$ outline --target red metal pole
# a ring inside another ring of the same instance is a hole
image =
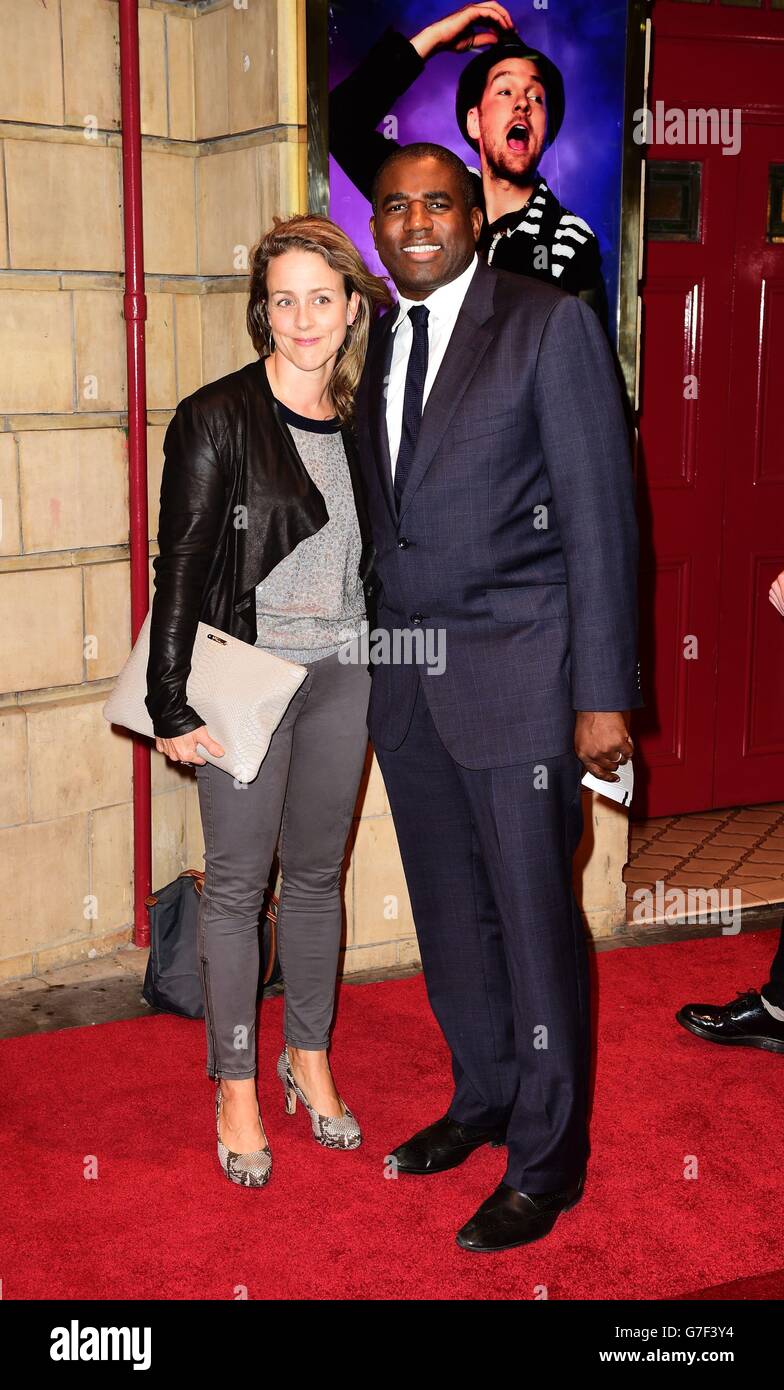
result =
[[[149,560],[147,484],[145,326],[147,312],[144,279],[138,13],[138,0],[119,0],[122,157],[125,288],[123,307],[126,326],[130,568],[131,588],[131,639],[134,643],[149,608],[148,564]],[[134,945],[141,948],[149,946],[149,922],[144,899],[151,893],[151,812],[150,745],[133,736]]]

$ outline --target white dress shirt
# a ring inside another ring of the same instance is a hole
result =
[[[386,421],[393,479],[401,438],[406,373],[413,336],[412,324],[408,316],[410,308],[422,304],[428,308],[428,363],[423,396],[423,410],[445,353],[467,290],[478,264],[478,257],[475,251],[472,262],[458,277],[434,291],[425,300],[413,301],[399,294],[399,310],[392,328],[394,340],[386,403]]]

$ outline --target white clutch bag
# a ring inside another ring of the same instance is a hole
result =
[[[226,751],[220,758],[210,754],[199,742],[198,753],[208,762],[224,770],[241,783],[254,780],[277,727],[293,697],[307,675],[306,667],[276,656],[199,621],[187,684],[187,700],[202,716],[209,733]],[[153,724],[146,705],[151,609],[146,617],[131,652],[102,711],[106,720],[153,739]]]

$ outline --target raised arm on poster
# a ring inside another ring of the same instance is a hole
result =
[[[551,58],[519,37],[509,10],[491,0],[463,7],[428,24],[409,38],[390,26],[349,75],[331,91],[329,112],[331,153],[358,190],[370,200],[374,176],[386,157],[399,147],[392,109],[425,69],[427,61],[436,54],[484,48],[462,68],[456,90],[456,125],[465,143],[477,153],[485,220],[478,248],[493,267],[542,279],[587,300],[607,327],[608,309],[598,240],[589,224],[560,203],[538,170],[540,159],[557,137],[566,110],[563,77]],[[411,132],[414,139],[431,139],[430,130]]]

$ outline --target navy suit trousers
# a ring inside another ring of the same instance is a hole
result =
[[[391,806],[412,906],[430,1004],[451,1051],[455,1090],[448,1112],[454,1120],[476,1126],[507,1121],[508,1164],[503,1180],[518,1190],[543,1193],[569,1185],[585,1167],[589,1151],[587,1118],[591,1047],[588,952],[584,926],[572,889],[572,859],[582,833],[581,777],[584,771],[575,753],[483,770],[458,765],[442,743],[429,711],[423,685],[440,677],[422,674],[407,735],[396,749],[375,748]]]

